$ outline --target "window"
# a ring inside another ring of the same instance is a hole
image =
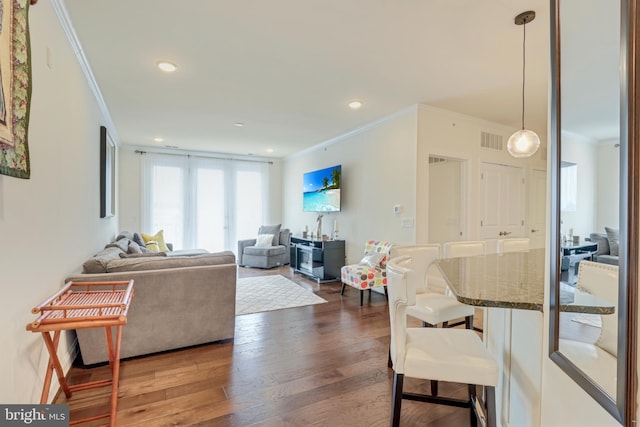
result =
[[[233,250],[238,239],[255,237],[259,227],[264,221],[267,210],[268,169],[266,163],[222,160],[203,157],[181,156],[148,153],[143,158],[143,216],[142,225],[145,232],[154,233],[160,229],[164,229],[165,238],[174,244],[174,249],[202,248],[211,251]]]

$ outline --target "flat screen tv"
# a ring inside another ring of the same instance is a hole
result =
[[[303,211],[308,212],[335,212],[341,210],[341,164],[323,169],[310,172],[304,173],[303,178]]]

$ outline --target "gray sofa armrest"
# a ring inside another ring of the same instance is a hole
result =
[[[619,263],[619,257],[610,255],[606,254],[608,255],[598,255],[595,257],[595,261],[601,263],[609,264],[614,265],[618,265]]]
[[[244,248],[248,247],[249,246],[255,246],[256,242],[256,239],[247,239],[245,240],[239,240],[238,243],[238,251],[236,255],[237,257],[237,264],[241,266],[244,265],[243,255],[244,253]]]

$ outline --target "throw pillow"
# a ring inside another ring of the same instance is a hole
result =
[[[160,252],[160,248],[158,242],[151,240],[150,240],[146,242],[146,248],[153,252]]]
[[[146,246],[149,247],[149,241],[155,241],[159,248],[159,250],[154,250],[150,248],[150,249],[155,252],[161,251],[165,252],[170,250],[166,245],[163,235],[163,230],[159,230],[155,235],[150,235],[143,233],[140,233],[144,241]]]
[[[116,238],[116,242],[117,241],[123,238],[133,240],[133,236],[130,232],[126,231],[122,231]]]
[[[367,253],[362,259],[359,264],[362,264],[367,265],[372,268],[381,267],[380,263],[385,259],[385,254],[379,253]]]
[[[136,233],[133,234],[133,236],[132,240],[142,247],[145,247],[145,243],[144,240],[140,234],[136,232]]]
[[[610,255],[615,256],[619,256],[619,230],[607,227],[605,229],[610,249]]]
[[[131,240],[130,239],[127,253],[130,254],[142,254],[142,251],[140,246],[135,242]]]
[[[273,246],[272,244],[274,235],[270,234],[261,234],[257,236],[255,247],[269,247]]]
[[[280,244],[279,241],[279,234],[281,226],[281,224],[276,224],[278,225],[261,226],[258,232],[258,235],[271,234],[272,236],[272,246],[277,246]]]
[[[597,243],[599,249],[593,254],[597,256],[600,255],[608,255],[610,252],[609,243],[606,235],[595,233],[591,233],[589,237],[590,241]]]

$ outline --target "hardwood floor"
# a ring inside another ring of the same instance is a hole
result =
[[[269,312],[244,315],[236,317],[236,335],[233,342],[216,343],[121,361],[117,426],[350,426],[385,426],[389,424],[392,380],[392,370],[387,368],[389,337],[389,321],[386,301],[383,295],[375,294],[360,308],[358,292],[350,287],[340,296],[341,283],[317,284],[301,275],[292,273],[287,266],[278,269],[264,270],[239,268],[239,277],[272,274],[282,274],[327,300],[328,303]],[[456,427],[469,425],[469,410],[404,400],[402,404],[401,426]],[[107,411],[110,389],[106,388],[77,392],[68,402],[62,393],[55,403],[69,403],[73,420]],[[69,374],[71,384],[110,377],[106,366],[89,369],[74,365]],[[440,383],[440,394],[464,398],[467,391],[466,385]],[[405,390],[428,392],[429,382],[406,379]],[[89,427],[101,423],[84,423]]]

